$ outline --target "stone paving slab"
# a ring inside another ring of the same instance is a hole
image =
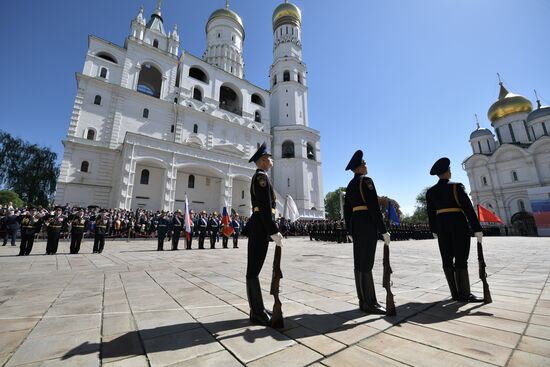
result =
[[[172,366],[413,366],[550,366],[550,250],[550,238],[485,238],[484,247],[490,286],[494,302],[490,305],[457,303],[450,300],[435,240],[392,242],[393,291],[398,313],[395,317],[365,314],[357,309],[351,244],[312,242],[305,238],[288,239],[283,247],[281,293],[286,328],[278,330],[251,325],[247,319],[248,306],[245,287],[246,244],[237,249],[157,251],[155,241],[109,241],[103,254],[91,254],[91,240],[84,241],[80,255],[69,255],[68,242],[61,242],[57,256],[44,256],[45,242],[37,242],[30,257],[17,257],[18,247],[0,247],[0,366],[107,366],[111,367]],[[270,308],[273,301],[269,293],[273,252],[271,247],[260,279],[266,306]],[[380,250],[373,270],[379,301],[385,301]],[[475,250],[473,246],[470,258],[470,276],[473,292],[481,294]]]

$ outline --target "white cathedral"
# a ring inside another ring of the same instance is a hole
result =
[[[288,193],[293,197],[303,218],[324,218],[324,209],[319,132],[309,127],[308,114],[306,65],[302,62],[301,13],[299,7],[285,1],[273,11],[273,63],[270,68],[270,90],[265,90],[244,79],[243,47],[245,32],[242,20],[228,5],[213,12],[206,22],[206,51],[201,59],[185,51],[179,52],[180,44],[176,24],[170,33],[165,32],[160,1],[147,22],[141,9],[131,24],[131,33],[122,47],[92,35],[88,38],[88,48],[82,73],[76,73],[77,91],[67,136],[64,142],[64,153],[55,199],[55,204],[80,206],[97,205],[103,207],[173,211],[183,207],[185,195],[189,198],[191,208],[197,210],[218,211],[226,204],[245,216],[251,214],[249,186],[256,167],[247,161],[263,141],[270,145],[275,163],[271,175],[278,198],[279,212]]]
[[[534,212],[533,203],[547,203],[550,195],[550,107],[542,105],[537,98],[537,108],[533,110],[532,101],[522,96],[509,92],[501,81],[498,99],[488,110],[488,117],[497,137],[497,142],[490,130],[478,127],[470,136],[470,142],[473,154],[462,163],[468,175],[473,203],[478,203],[495,212],[511,229],[513,234],[534,234]],[[537,223],[539,235],[550,235],[548,228],[543,228]]]

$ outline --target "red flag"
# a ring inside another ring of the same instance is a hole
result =
[[[488,209],[479,204],[477,205],[479,221],[481,222],[502,223],[504,222],[494,213]]]
[[[226,207],[223,207],[222,221],[223,229],[223,235],[229,238],[233,234],[234,230],[232,226],[229,223],[229,216]]]

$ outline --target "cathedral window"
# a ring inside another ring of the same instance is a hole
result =
[[[274,75],[273,80],[273,86],[277,85],[277,77],[278,76]]]
[[[175,129],[175,127],[172,123],[170,131],[172,133],[174,133]]]
[[[156,39],[154,39],[153,44],[152,42],[153,47],[158,48],[159,44],[159,41]]]
[[[525,205],[523,200],[518,200],[518,207],[520,211],[526,211]]]
[[[193,133],[197,134],[198,132],[198,125],[196,124],[194,124],[193,129]]]
[[[103,78],[107,78],[107,69],[103,67],[100,70],[100,77]]]
[[[255,114],[254,121],[257,122],[261,123],[261,115],[259,111],[255,111]]]
[[[199,87],[194,87],[193,92],[193,99],[200,101],[202,101],[202,92]]]
[[[307,143],[307,159],[314,160],[316,159],[315,155],[315,151],[313,145],[311,143]]]
[[[149,116],[149,110],[146,108],[143,109],[142,117],[144,118],[148,118]]]
[[[191,189],[195,187],[195,176],[193,175],[189,175],[188,182],[188,188],[192,188]]]
[[[544,135],[548,135],[547,128],[545,122],[542,123],[542,124]]]
[[[87,140],[92,140],[92,142],[95,138],[95,131],[92,129],[88,129],[86,137]]]
[[[263,101],[262,97],[258,94],[252,94],[251,98],[251,102],[255,104],[259,105],[263,107],[265,107],[264,101]]]
[[[486,140],[487,145],[488,149],[488,152],[491,153],[491,148],[489,140]]]
[[[287,178],[287,187],[290,187],[290,178]]]
[[[293,142],[291,141],[284,141],[282,145],[282,158],[294,158],[295,156],[295,147]]]
[[[298,83],[302,84],[302,80],[301,75],[299,72],[297,76]]]
[[[82,161],[80,169],[81,172],[87,173],[89,168],[89,162],[87,161]]]
[[[189,71],[189,75],[190,77],[198,80],[208,84],[208,78],[205,72],[200,69],[196,67],[192,67]]]
[[[531,138],[530,133],[525,120],[523,122],[526,133],[529,141],[531,141]]]
[[[244,199],[245,197],[245,192],[243,189],[241,193],[241,198]]]
[[[239,97],[237,93],[231,88],[223,84],[220,88],[220,92],[219,107],[222,109],[238,115],[242,115],[242,111],[241,102]]]
[[[518,176],[516,171],[512,171],[512,180],[515,182],[519,181],[518,180]]]
[[[515,136],[514,131],[511,124],[508,125],[508,126],[512,141],[514,144],[516,141],[516,140]]]
[[[160,98],[160,94],[162,83],[162,75],[160,71],[155,67],[150,64],[144,64],[141,68],[139,75],[138,83],[137,87],[137,91],[148,95],[153,97]]]
[[[283,74],[283,81],[286,82],[290,81],[290,72],[287,70],[285,70]]]
[[[478,141],[478,146],[480,155],[482,153],[482,149],[480,141]]]
[[[101,103],[102,97],[100,95],[96,95],[94,98],[94,104],[97,105],[101,105]]]
[[[117,62],[115,58],[111,55],[105,52],[101,52],[101,53],[96,54],[96,57],[98,57],[111,62],[115,64],[117,64]]]
[[[487,178],[484,176],[482,176],[482,184],[483,186],[487,186],[488,185]]]
[[[140,184],[144,185],[148,185],[149,183],[149,178],[150,174],[149,170],[145,169],[143,169],[141,173],[140,180]]]

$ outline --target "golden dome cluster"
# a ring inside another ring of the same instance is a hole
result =
[[[532,103],[526,98],[520,95],[515,94],[509,92],[500,82],[500,91],[498,100],[492,104],[488,111],[488,116],[489,120],[493,123],[497,120],[503,117],[516,113],[526,112],[528,113],[532,111]]]

